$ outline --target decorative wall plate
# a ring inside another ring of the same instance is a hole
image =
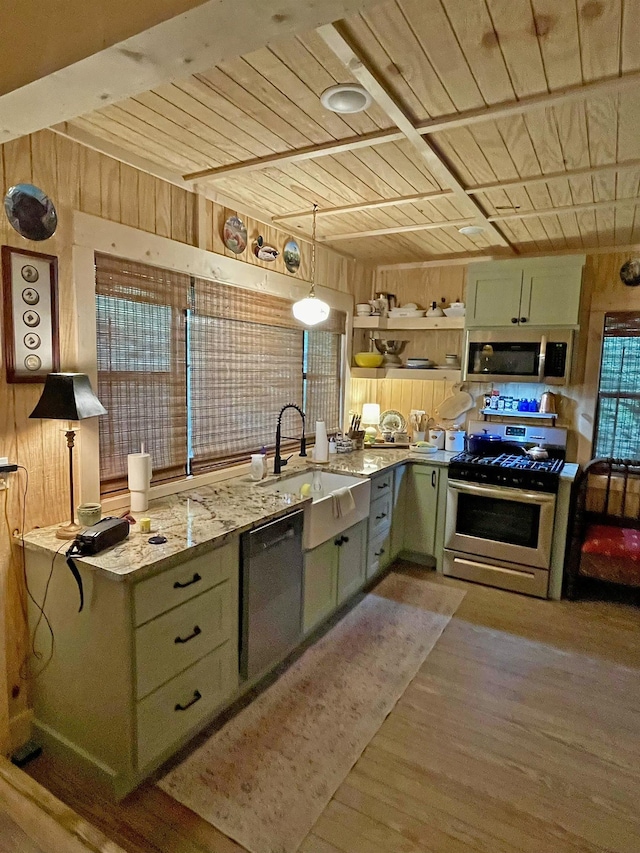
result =
[[[623,283],[628,286],[636,286],[640,285],[640,259],[635,258],[628,261],[623,264],[620,270],[620,277]]]
[[[245,225],[241,219],[236,216],[232,216],[225,221],[223,229],[223,240],[226,247],[235,254],[240,254],[245,251],[247,244],[247,230]]]
[[[22,236],[29,240],[40,241],[50,238],[55,232],[57,225],[57,215],[53,201],[39,188],[29,183],[21,183],[9,188],[4,200],[5,211],[8,219],[13,228]]]
[[[263,261],[270,262],[275,261],[279,255],[279,251],[275,248],[266,244],[265,244],[263,236],[258,236],[253,246],[253,251],[257,258]]]
[[[299,246],[295,240],[291,239],[284,245],[283,257],[286,268],[290,273],[296,273],[300,267],[301,259],[300,250]]]

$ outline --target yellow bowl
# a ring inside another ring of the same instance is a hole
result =
[[[383,364],[384,358],[382,354],[367,352],[363,352],[354,354],[354,360],[357,366],[365,368],[375,368],[379,367]]]

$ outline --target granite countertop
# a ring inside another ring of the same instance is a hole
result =
[[[137,524],[132,526],[128,539],[117,546],[94,556],[82,557],[83,564],[98,570],[115,580],[130,579],[135,575],[135,581],[158,570],[168,568],[186,558],[194,557],[224,543],[227,539],[285,515],[310,502],[310,498],[292,494],[279,494],[263,489],[262,484],[283,480],[313,466],[310,460],[295,457],[279,478],[272,476],[260,483],[253,482],[245,475],[211,485],[202,486],[151,501],[144,515],[151,519],[152,531],[167,536],[167,543],[160,545],[149,544],[149,534],[141,534]],[[380,450],[366,450],[332,456],[328,464],[320,466],[324,471],[368,477],[408,462],[446,467],[455,454],[443,450],[423,457],[406,449],[386,449]],[[62,542],[54,536],[57,525],[32,531],[24,536],[24,546],[28,549],[43,551],[50,555],[62,548]],[[561,475],[562,479],[574,480],[578,465],[567,463]]]

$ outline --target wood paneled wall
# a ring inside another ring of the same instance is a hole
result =
[[[559,424],[569,429],[568,457],[584,463],[590,459],[598,381],[604,312],[640,310],[640,289],[624,286],[619,277],[620,266],[629,258],[629,253],[588,254],[584,273],[580,331],[577,336],[571,386],[563,388],[549,388],[559,394]],[[420,269],[377,271],[374,281],[374,290],[394,293],[400,303],[415,302],[423,307],[444,297],[449,302],[465,298],[466,266],[461,264]],[[379,402],[383,410],[395,409],[407,416],[411,408],[425,409],[432,416],[447,387],[444,382],[398,380],[373,380],[351,379],[348,409],[361,412],[362,402]],[[433,332],[398,332],[394,334],[410,340],[402,355],[425,355],[442,364],[445,352],[461,351],[463,333]],[[540,396],[545,386],[508,384],[496,386],[503,393],[510,393],[516,396]],[[479,402],[487,386],[474,384],[467,386]],[[367,333],[357,333],[356,348],[368,349]]]
[[[19,182],[32,182],[52,197],[60,219],[55,236],[43,244],[24,240],[11,227],[4,215],[0,216],[0,243],[58,255],[59,265],[61,345],[61,369],[76,369],[76,310],[72,277],[72,213],[78,210],[191,245],[198,245],[198,196],[68,140],[51,132],[46,131],[0,146],[0,174],[3,184],[3,196],[9,186]],[[29,415],[41,393],[42,385],[6,384],[4,364],[0,365],[0,454],[24,466],[30,472],[25,529],[56,523],[66,517],[68,498],[65,446],[61,432],[53,422],[29,420]],[[21,741],[28,704],[28,688],[19,671],[27,649],[22,601],[24,597],[20,549],[12,547],[4,521],[0,529],[0,591],[5,611],[7,692],[0,688],[0,750],[7,751],[7,717],[12,721],[13,741]],[[370,285],[370,271],[352,260],[322,247],[318,248],[316,283],[344,292]],[[222,224],[227,216],[235,212],[245,220],[251,240],[261,233],[281,251],[290,235],[207,200],[206,205],[206,249],[228,254],[221,240]],[[20,529],[24,472],[9,477],[8,515],[11,531]],[[302,265],[295,278],[308,279],[310,274],[311,244],[300,239]],[[258,261],[249,248],[238,260],[285,272],[282,254],[274,265]],[[46,653],[49,639],[44,628],[39,631],[39,645]]]

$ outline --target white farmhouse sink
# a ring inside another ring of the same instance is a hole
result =
[[[367,517],[369,513],[370,495],[370,480],[339,474],[321,471],[322,493],[318,498],[314,496],[311,504],[305,505],[303,543],[304,549],[312,549]],[[303,484],[311,484],[313,479],[312,470],[281,479],[276,482],[258,486],[268,491],[282,494],[291,493],[299,495]],[[342,518],[334,518],[331,492],[349,486],[356,505],[354,510]]]

